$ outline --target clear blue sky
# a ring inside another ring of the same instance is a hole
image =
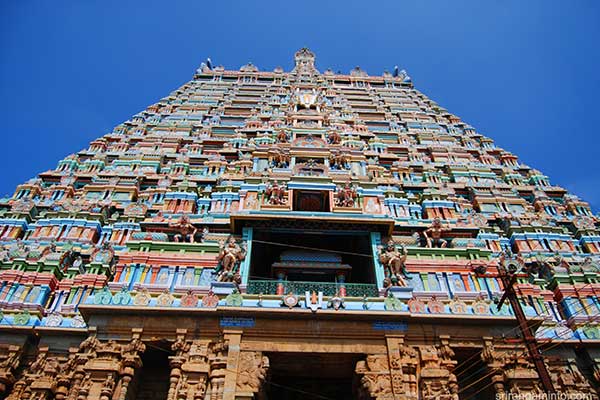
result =
[[[600,0],[549,1],[460,0],[368,1],[280,1],[264,2],[240,1],[49,1],[1,0],[0,5],[0,115],[2,119],[0,155],[0,195],[12,192],[17,184],[55,166],[59,159],[86,146],[89,142],[189,80],[198,64],[210,55],[214,63],[237,69],[250,60],[262,69],[272,70],[278,64],[289,70],[294,51],[305,45],[316,51],[318,68],[348,71],[358,64],[372,75],[397,65],[408,70],[417,88],[535,168],[550,176],[551,182],[563,186],[591,203],[596,212],[600,206],[599,128],[600,64]]]

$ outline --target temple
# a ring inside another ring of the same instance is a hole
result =
[[[235,71],[203,62],[190,81],[39,176],[17,187],[12,197],[0,198],[0,399],[117,400],[350,399],[454,400],[508,398],[509,394],[540,394],[543,389],[509,302],[496,306],[504,291],[501,271],[509,270],[516,277],[515,290],[557,392],[597,400],[600,383],[600,222],[587,203],[563,189],[414,88],[407,71],[397,69],[372,77],[358,67],[345,74],[317,70],[314,54],[305,47],[294,54],[294,69],[265,71],[250,63]]]

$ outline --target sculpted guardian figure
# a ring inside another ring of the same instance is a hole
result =
[[[228,240],[221,248],[221,250],[217,258],[219,265],[215,271],[217,274],[217,281],[224,282],[236,282],[239,278],[239,264],[245,259],[246,253],[246,249],[238,245],[234,237],[230,236]]]
[[[394,242],[390,239],[385,247],[381,247],[379,253],[379,260],[387,270],[389,279],[394,286],[407,286],[405,271],[405,262],[408,254],[406,249],[402,246],[400,250],[398,250]]]

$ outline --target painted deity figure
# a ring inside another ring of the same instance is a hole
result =
[[[57,250],[56,242],[54,240],[45,248],[44,249],[41,254],[40,259],[44,259],[47,256],[51,254],[54,254]],[[2,254],[2,252],[0,249],[0,254]],[[0,255],[0,259],[2,258]]]
[[[217,274],[217,281],[224,282],[235,282],[239,280],[239,272],[238,270],[240,262],[244,260],[246,253],[245,248],[238,245],[234,237],[230,236],[228,240],[221,248],[221,250],[217,258],[219,264],[216,270]]]
[[[92,252],[91,259],[94,262],[99,262],[103,264],[111,264],[114,260],[114,250],[112,246],[109,241],[105,241]]]
[[[8,261],[9,259],[9,250],[5,247],[1,246],[3,247],[0,247],[0,261]]]
[[[440,218],[435,217],[429,229],[425,230],[423,234],[426,240],[426,247],[430,248],[437,247],[444,248],[448,246],[448,241],[442,238],[442,235],[445,229],[441,222]]]
[[[285,190],[284,186],[280,186],[276,180],[273,184],[269,184],[266,189],[266,194],[268,203],[272,205],[282,205],[286,203],[285,198]]]
[[[287,143],[288,141],[288,137],[287,133],[283,130],[280,130],[277,135],[277,141],[281,143]]]
[[[555,253],[552,257],[546,258],[543,262],[547,269],[549,274],[553,275],[558,274],[568,274],[571,267],[569,263],[559,252],[555,252]]]
[[[197,228],[192,224],[188,216],[184,214],[175,222],[169,224],[169,226],[175,228],[178,233],[175,234],[174,237],[175,242],[183,242],[187,241],[190,243],[194,243],[194,237],[197,232]]]
[[[348,161],[346,156],[342,154],[337,154],[331,157],[331,169],[334,170],[345,170],[349,169]]]
[[[336,131],[332,131],[328,136],[328,142],[333,145],[339,144],[341,142],[341,138],[340,134]]]
[[[357,199],[358,195],[355,188],[351,187],[349,183],[346,183],[344,187],[337,190],[336,195],[336,205],[340,207],[354,207]]]
[[[385,247],[380,247],[379,254],[379,260],[387,271],[388,279],[393,285],[406,287],[407,285],[405,271],[405,263],[407,256],[407,251],[402,245],[399,251],[392,239],[391,241],[390,239]]]
[[[281,150],[277,150],[273,155],[271,161],[271,167],[278,168],[286,168],[289,166],[289,162],[288,158]]]

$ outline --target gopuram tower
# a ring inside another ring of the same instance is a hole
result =
[[[507,276],[536,342],[556,392],[596,400],[600,379],[600,221],[586,204],[416,90],[405,70],[371,77],[357,66],[348,75],[317,70],[313,52],[305,48],[296,52],[294,70],[263,72],[250,63],[235,71],[204,62],[190,81],[39,176],[17,187],[12,197],[0,199],[0,398],[15,400],[145,400],[340,399],[465,400],[539,394],[544,390],[510,302],[501,302]]]

